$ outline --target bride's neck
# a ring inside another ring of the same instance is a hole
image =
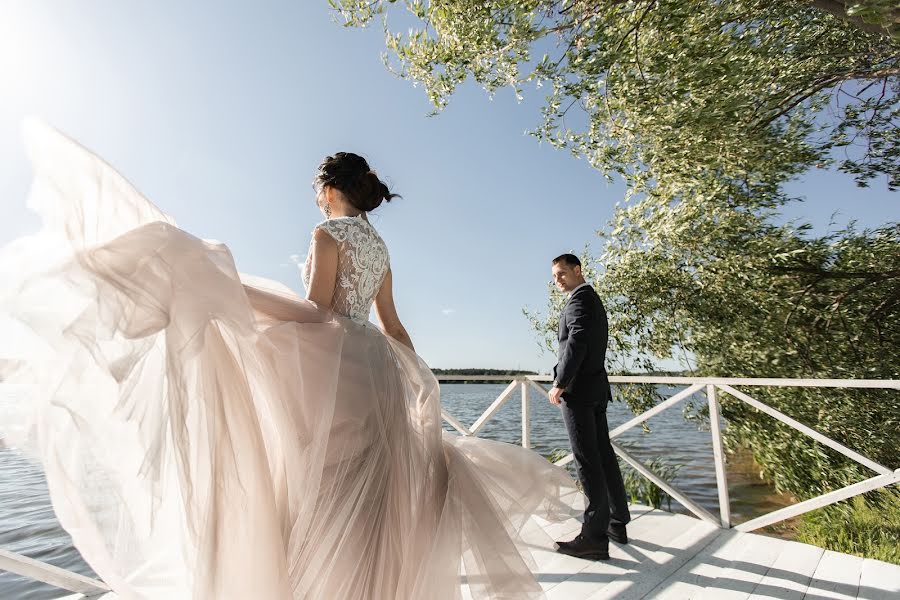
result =
[[[333,207],[331,215],[331,218],[342,217],[357,217],[361,216],[365,219],[366,217],[364,212],[354,208]]]

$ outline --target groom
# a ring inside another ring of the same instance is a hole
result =
[[[560,290],[569,294],[569,298],[559,317],[559,358],[553,372],[554,382],[549,394],[551,403],[562,406],[562,412],[575,458],[576,470],[588,502],[584,515],[581,533],[571,541],[557,543],[559,552],[587,559],[609,559],[609,538],[621,544],[627,543],[626,526],[630,519],[622,476],[609,438],[606,410],[611,394],[605,366],[608,331],[607,315],[599,296],[583,277],[579,259],[571,254],[563,254],[552,261],[552,280]]]

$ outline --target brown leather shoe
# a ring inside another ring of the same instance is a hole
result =
[[[557,542],[557,551],[561,553],[588,560],[610,560],[608,548],[609,540],[605,537],[600,541],[592,541],[588,540],[579,534],[575,539],[567,542]]]

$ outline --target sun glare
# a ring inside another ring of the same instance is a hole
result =
[[[5,103],[33,91],[33,85],[46,61],[48,51],[56,44],[53,34],[51,20],[43,16],[34,3],[23,1],[3,2],[0,11],[0,92]]]

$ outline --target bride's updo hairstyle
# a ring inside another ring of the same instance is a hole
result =
[[[371,211],[381,205],[382,201],[388,201],[400,195],[391,193],[386,184],[380,180],[375,172],[371,170],[366,160],[357,154],[346,152],[339,152],[332,156],[327,156],[319,166],[313,185],[318,194],[325,186],[331,186],[341,191],[347,199],[355,208],[366,212]]]

